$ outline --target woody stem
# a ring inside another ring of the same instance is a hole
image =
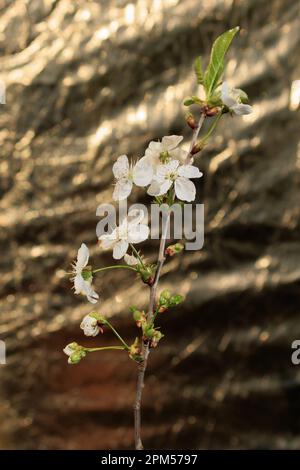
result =
[[[150,349],[149,341],[144,341],[143,345],[142,354],[143,359],[138,368],[138,375],[136,389],[136,395],[134,407],[135,440],[135,450],[142,450],[143,446],[141,436],[141,409],[142,393],[144,386],[144,380]],[[162,269],[165,259],[165,248],[169,226],[170,220],[170,212],[169,212],[165,221],[165,224],[162,228],[157,264],[153,285],[150,288],[150,294],[149,307],[147,315],[147,321],[149,322],[153,321],[153,317],[155,313],[157,289]],[[190,148],[186,160],[187,165],[192,159],[192,150],[197,141],[200,131],[205,119],[205,114],[201,114],[197,127],[194,129]]]

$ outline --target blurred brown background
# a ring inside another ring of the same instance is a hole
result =
[[[84,344],[108,344],[113,339],[108,332],[92,341],[82,335],[78,322],[91,308],[84,299],[74,296],[64,275],[83,240],[91,249],[94,266],[111,261],[110,253],[104,255],[97,249],[95,232],[97,204],[111,201],[112,185],[111,163],[121,154],[141,155],[149,141],[173,133],[183,133],[188,143],[191,131],[184,125],[182,99],[197,90],[192,70],[192,61],[201,53],[206,59],[213,39],[225,30],[239,24],[242,28],[229,54],[226,76],[231,84],[245,89],[254,104],[254,114],[245,118],[225,119],[198,162],[205,175],[198,183],[200,202],[204,202],[207,210],[205,244],[201,252],[190,252],[166,265],[169,275],[162,280],[162,287],[176,286],[188,297],[183,305],[162,317],[162,329],[167,335],[151,356],[144,398],[143,431],[146,448],[300,448],[300,368],[291,364],[291,341],[300,338],[300,189],[299,111],[289,106],[291,83],[300,77],[299,48],[299,0],[183,0],[90,1],[60,0],[2,0],[0,24],[0,76],[7,86],[6,105],[0,105],[1,275],[0,339],[7,341],[7,365],[0,366],[0,448],[60,449],[97,448],[133,448],[132,410],[136,373],[136,365],[120,352],[93,354],[77,366],[69,366],[61,348],[74,339]],[[101,296],[101,312],[110,315],[130,342],[137,332],[127,308],[133,301],[141,307],[147,303],[147,287],[134,286],[130,275],[112,272],[98,277],[96,287]],[[145,253],[154,254],[155,242],[148,242]]]

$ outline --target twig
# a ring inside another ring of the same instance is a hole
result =
[[[138,367],[138,374],[136,390],[136,395],[134,407],[135,438],[135,450],[142,450],[143,446],[141,438],[141,404],[145,373],[150,352],[150,345],[149,341],[143,342],[142,356],[143,360]],[[155,309],[157,289],[161,272],[165,259],[165,248],[167,237],[170,220],[170,212],[169,212],[165,221],[165,225],[162,228],[162,233],[160,243],[157,265],[153,284],[150,289],[150,294],[149,307],[147,315],[147,322],[152,321]],[[191,143],[188,154],[186,158],[186,164],[190,163],[192,156],[192,150],[196,143],[202,126],[205,119],[205,114],[201,114],[197,127],[194,129]]]

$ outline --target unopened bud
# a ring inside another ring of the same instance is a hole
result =
[[[191,129],[196,129],[197,127],[197,123],[192,113],[187,113],[185,117],[186,122]]]
[[[216,106],[216,107],[209,108],[209,107],[206,108],[205,113],[207,117],[211,117],[216,115],[217,114],[221,111],[221,108]]]
[[[165,253],[165,254],[169,256],[173,256],[179,253],[184,250],[184,245],[181,243],[177,243],[172,245],[171,245],[166,248]]]
[[[129,352],[129,357],[133,360],[137,362],[141,362],[143,359],[141,355],[141,351],[139,345],[139,340],[137,337],[134,342],[130,347]]]
[[[159,341],[165,336],[158,330],[155,330],[155,332],[152,338],[151,343],[151,347],[153,347],[153,348],[157,346]]]
[[[154,266],[150,266],[142,267],[141,264],[138,268],[138,271],[141,277],[142,281],[146,284],[150,286],[152,286],[154,282]]]
[[[205,146],[204,142],[200,140],[200,141],[195,144],[191,151],[191,154],[194,155],[198,153],[202,150],[203,150],[204,146]]]

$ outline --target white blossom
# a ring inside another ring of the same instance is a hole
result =
[[[129,197],[131,193],[134,184],[142,187],[147,185],[148,177],[145,178],[144,174],[151,170],[150,164],[143,166],[142,171],[140,167],[129,162],[127,155],[121,155],[113,165],[113,174],[116,179],[116,183],[113,195],[113,200],[123,200]]]
[[[77,343],[69,343],[63,350],[64,353],[68,356],[70,356],[76,351],[77,347]]]
[[[80,360],[86,356],[86,353],[83,347],[79,345],[75,342],[72,342],[67,345],[63,350],[63,351],[68,357],[68,363],[71,364],[75,364],[79,362],[80,362]]]
[[[181,136],[172,135],[163,137],[161,141],[151,141],[148,147],[145,152],[145,155],[137,163],[135,167],[136,176],[139,178],[140,186],[146,186],[150,184],[155,176],[157,168],[163,163],[173,158],[175,159],[179,159],[183,156],[181,150],[177,148],[183,137]]]
[[[224,81],[221,88],[221,97],[223,102],[229,109],[229,110],[237,115],[246,115],[252,113],[252,108],[250,105],[244,104],[240,101],[243,94],[246,94],[242,90],[229,87],[228,82]]]
[[[99,237],[100,246],[105,250],[113,249],[113,259],[121,259],[127,252],[130,243],[134,244],[142,242],[148,238],[149,232],[149,227],[145,224],[140,223],[144,219],[144,214],[142,210],[132,209],[124,219],[119,226],[114,228],[110,234],[104,234]]]
[[[148,189],[148,194],[155,196],[160,196],[167,193],[167,192],[174,183],[175,194],[178,199],[189,202],[194,201],[196,194],[196,189],[194,183],[189,178],[199,178],[203,175],[198,168],[192,165],[180,165],[179,160],[172,160],[164,165],[160,165],[157,169],[156,175]]]
[[[83,242],[78,250],[77,259],[73,264],[73,272],[75,275],[72,279],[74,283],[75,294],[79,294],[86,295],[89,302],[96,303],[100,296],[95,292],[91,286],[92,277],[92,273],[85,269],[88,263],[89,257],[89,251],[87,246]],[[86,279],[83,277],[85,275]]]
[[[101,329],[100,328],[98,324],[98,320],[94,317],[90,315],[86,315],[83,319],[80,325],[80,327],[84,332],[85,335],[94,337],[98,335]]]

